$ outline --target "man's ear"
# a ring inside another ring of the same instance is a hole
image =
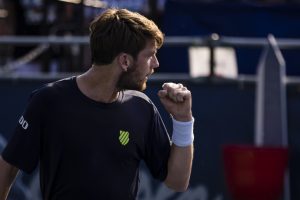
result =
[[[132,56],[126,53],[121,53],[118,55],[118,59],[117,60],[119,65],[122,69],[122,70],[126,72],[128,69],[129,66],[130,68],[132,61]]]

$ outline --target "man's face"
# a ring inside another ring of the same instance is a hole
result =
[[[138,54],[137,59],[133,62],[131,66],[128,67],[127,71],[122,74],[119,79],[118,84],[118,88],[121,89],[126,89],[142,91],[146,89],[146,83],[148,79],[149,76],[154,72],[154,68],[157,68],[159,65],[156,55],[157,49],[154,41],[149,41],[144,49]]]

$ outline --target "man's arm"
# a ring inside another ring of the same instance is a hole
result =
[[[191,109],[192,101],[191,92],[187,88],[182,86],[182,84],[167,83],[163,85],[163,89],[159,91],[158,95],[163,105],[167,111],[172,115],[173,119],[173,128],[172,145],[168,162],[168,173],[166,178],[165,183],[168,187],[176,191],[181,192],[185,191],[188,187],[191,173],[193,157],[193,118]]]
[[[10,190],[12,184],[19,170],[15,167],[6,162],[0,155],[0,200],[5,200],[7,197]]]
[[[193,145],[191,145],[187,147],[177,147],[177,146],[173,144],[171,148],[170,157],[168,163],[168,174],[166,179],[165,180],[165,184],[170,188],[178,192],[183,192],[187,190],[189,183],[191,173],[193,156]]]

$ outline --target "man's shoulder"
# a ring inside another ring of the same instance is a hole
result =
[[[67,89],[72,87],[75,77],[70,77],[66,78],[58,80],[48,83],[45,84],[33,91],[31,95],[34,96],[40,96],[47,97],[51,96],[55,94],[64,93]]]
[[[69,77],[62,79],[52,82],[49,83],[45,85],[45,88],[47,88],[51,90],[51,89],[66,88],[72,86],[75,81],[76,77],[74,76],[70,77]]]
[[[132,97],[136,98],[141,100],[152,104],[152,102],[150,98],[144,93],[139,91],[133,90],[125,90],[124,93],[125,96]]]

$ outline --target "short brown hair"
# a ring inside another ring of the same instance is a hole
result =
[[[93,20],[90,26],[90,43],[92,62],[94,64],[107,64],[111,63],[118,54],[122,52],[127,53],[131,55],[136,59],[137,55],[146,45],[147,40],[154,39],[156,42],[157,49],[162,46],[164,38],[163,34],[154,22],[148,19],[142,15],[138,13],[130,11],[126,9],[119,9],[111,8],[106,10],[101,14]]]

